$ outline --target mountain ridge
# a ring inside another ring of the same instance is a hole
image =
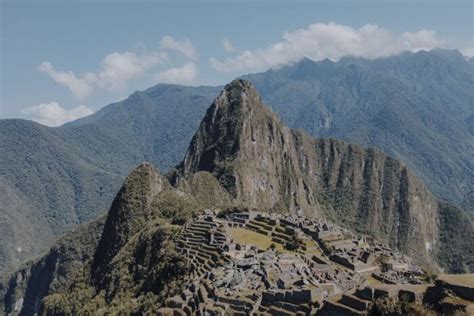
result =
[[[378,148],[392,157],[403,160],[428,186],[436,195],[467,210],[472,210],[474,169],[471,158],[474,154],[472,99],[474,88],[472,80],[472,65],[454,53],[442,51],[431,51],[407,54],[374,60],[343,58],[340,62],[304,60],[294,65],[250,76],[265,102],[291,127],[305,130],[315,137],[332,137],[368,147]],[[3,221],[3,226],[9,233],[0,240],[4,253],[0,258],[0,274],[16,266],[18,262],[36,255],[46,250],[53,240],[79,223],[89,221],[105,211],[128,173],[141,161],[149,161],[166,172],[183,158],[187,146],[208,106],[222,87],[185,87],[173,85],[157,85],[104,108],[90,117],[56,128],[48,128],[32,122],[17,120],[0,120],[0,148],[4,154],[0,158],[0,176],[8,190],[25,201],[22,205],[17,198],[13,208],[21,209],[22,218],[8,215]],[[37,242],[26,244],[20,232],[22,227],[31,226],[31,222],[23,224],[26,219],[45,217],[44,233],[32,238]],[[12,201],[0,198],[0,205],[11,205]],[[50,170],[55,170],[55,178],[49,178]],[[409,79],[415,76],[419,82]],[[30,141],[23,136],[29,135]]]

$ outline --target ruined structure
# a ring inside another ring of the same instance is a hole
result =
[[[371,237],[354,234],[326,220],[309,218],[293,215],[281,215],[251,211],[247,212],[219,213],[208,210],[203,214],[187,222],[177,237],[178,250],[187,258],[191,273],[190,281],[183,293],[167,299],[165,306],[158,311],[163,315],[248,315],[252,314],[297,315],[319,314],[324,315],[366,315],[377,298],[383,297],[396,298],[404,296],[420,301],[428,285],[424,272],[413,263],[412,259],[393,251],[387,246],[377,242]]]

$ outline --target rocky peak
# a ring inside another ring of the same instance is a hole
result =
[[[437,202],[421,182],[401,163],[377,150],[367,149],[331,139],[314,139],[305,133],[287,128],[262,101],[250,82],[236,79],[226,87],[209,108],[189,147],[184,160],[176,173],[178,177],[188,178],[199,171],[207,171],[214,175],[236,203],[252,208],[316,217],[328,217],[350,228],[372,234],[409,254],[421,254],[420,261],[431,263],[436,254],[438,239],[438,225]]]
[[[314,209],[309,207],[308,203],[315,203],[314,198],[301,194],[294,194],[298,202],[292,197],[285,199],[281,197],[291,196],[291,192],[304,190],[304,184],[295,176],[288,177],[287,174],[295,175],[297,170],[297,159],[291,151],[293,139],[291,130],[284,126],[272,111],[263,104],[260,97],[251,83],[240,78],[228,84],[209,108],[202,122],[189,147],[183,162],[179,167],[179,173],[184,176],[200,171],[207,171],[212,173],[226,190],[239,202],[251,207],[270,209],[280,204],[294,212],[301,211],[303,205],[314,213]]]
[[[246,80],[240,79],[236,79],[225,86],[223,91],[221,93],[216,99],[217,106],[220,108],[227,108],[231,111],[240,109],[241,110],[246,110],[250,111],[254,108],[259,107],[262,111],[264,108],[261,104],[261,99],[256,90],[251,82]]]
[[[270,109],[263,105],[260,97],[251,83],[241,79],[237,79],[228,84],[221,93],[214,101],[208,110],[197,132],[193,138],[187,152],[181,168],[185,173],[189,173],[199,171],[204,171],[215,172],[220,166],[219,162],[232,160],[247,142],[257,143],[256,128],[263,124],[270,126],[277,125],[281,125],[281,123]]]
[[[96,273],[101,274],[111,260],[133,235],[143,228],[146,223],[151,220],[153,215],[152,202],[157,195],[166,190],[170,190],[171,187],[167,179],[159,174],[157,170],[149,163],[143,163],[133,170],[126,180],[113,202],[108,214],[100,240],[95,254],[93,267]]]

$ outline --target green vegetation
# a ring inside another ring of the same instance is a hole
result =
[[[437,278],[448,283],[457,285],[472,286],[474,283],[474,274],[441,274],[437,276]]]
[[[285,249],[292,251],[300,250],[299,249],[303,247],[304,242],[296,233],[292,235],[291,240],[286,243],[285,245]]]
[[[19,280],[15,274],[8,282],[6,295],[1,299],[7,313],[11,312],[18,298],[25,298],[23,313],[32,314],[38,312],[37,300],[42,298],[42,313],[48,315],[111,314],[139,315],[153,312],[162,305],[166,297],[176,294],[187,279],[188,268],[186,259],[176,250],[175,237],[180,229],[178,225],[198,211],[198,200],[184,192],[179,192],[167,185],[167,180],[158,174],[150,164],[142,164],[128,177],[116,198],[108,214],[107,220],[89,224],[66,236],[41,259],[28,265],[20,273],[24,276]]]
[[[97,292],[95,287],[85,279],[81,278],[76,279],[72,286],[63,293],[59,292],[46,296],[43,300],[45,315],[72,315],[102,312],[117,314],[141,314],[153,311],[163,303],[165,297],[176,294],[182,283],[187,272],[186,263],[182,256],[176,252],[174,244],[170,238],[174,229],[164,222],[151,223],[131,240],[114,259],[114,269],[109,272],[108,279],[108,285],[104,290]]]
[[[440,204],[440,230],[441,234],[440,239],[441,247],[438,255],[438,259],[441,264],[449,268],[450,273],[465,273],[474,271],[474,226],[471,218],[461,210],[453,206],[444,204]]]
[[[322,61],[317,63],[305,58],[296,64],[273,71],[243,76],[254,84],[264,100],[283,120],[290,127],[304,130],[315,137],[332,137],[369,147],[376,147],[404,162],[414,170],[437,196],[455,205],[460,205],[474,211],[471,180],[474,172],[471,158],[474,154],[473,129],[472,99],[474,95],[474,84],[471,79],[474,71],[474,65],[465,60],[459,52],[446,50],[433,50],[428,52],[406,53],[391,57],[374,60],[347,57],[338,62]]]
[[[0,185],[2,192],[12,192],[0,195],[0,213],[7,216],[0,216],[0,275],[16,267],[17,262],[37,256],[47,250],[55,239],[79,224],[90,221],[105,213],[125,178],[135,166],[148,160],[165,172],[182,159],[186,148],[204,112],[220,89],[219,87],[184,87],[172,85],[159,85],[144,91],[135,93],[125,100],[107,106],[92,116],[57,128],[49,128],[26,120],[0,120]],[[21,246],[22,252],[16,250]]]
[[[386,240],[422,260],[431,255],[452,272],[473,271],[473,228],[471,220],[463,211],[440,203],[439,211],[435,200],[420,181],[402,164],[378,151],[324,138],[313,140],[303,133],[289,130],[262,104],[253,89],[247,91],[251,102],[239,104],[233,99],[228,105],[227,120],[214,122],[210,111],[206,122],[212,126],[202,125],[190,148],[191,170],[183,171],[184,163],[169,175],[174,187],[148,164],[143,164],[130,175],[113,202],[105,224],[101,220],[81,227],[55,244],[45,256],[27,265],[5,283],[5,312],[9,313],[19,298],[24,298],[25,314],[33,314],[39,297],[43,299],[46,314],[86,314],[95,311],[113,314],[142,314],[162,305],[165,297],[179,292],[188,272],[184,259],[177,251],[174,239],[182,223],[205,208],[221,208],[232,213],[232,205],[239,203],[280,212],[319,211],[341,224]],[[1,197],[0,204],[13,205],[0,220],[2,235],[0,242],[0,263],[7,267],[16,256],[5,245],[18,243],[23,236],[32,231],[25,257],[41,250],[55,237],[77,224],[95,217],[108,205],[119,181],[135,162],[146,159],[165,166],[176,159],[173,155],[182,152],[196,125],[174,123],[187,122],[186,111],[195,111],[188,104],[206,104],[208,95],[214,88],[184,88],[173,86],[159,86],[143,92],[137,92],[124,101],[106,108],[93,116],[55,130],[24,121],[8,120],[0,124],[0,143],[6,154],[0,156],[1,176],[0,185],[8,194]],[[382,76],[361,61],[345,61],[328,67],[330,78],[309,80],[319,88],[310,90],[317,102],[296,105],[291,110],[301,116],[292,123],[303,124],[315,135],[334,135],[367,145],[376,145],[403,159],[417,170],[442,197],[448,189],[458,203],[473,168],[467,163],[474,152],[458,121],[464,117],[464,100],[472,95],[472,90],[457,89],[461,96],[452,102],[460,111],[442,109],[425,91],[414,95],[405,81]],[[272,248],[277,252],[301,250],[303,243],[296,235],[284,245],[272,242],[271,236],[236,227],[232,232],[239,242],[252,244],[264,250]],[[379,313],[412,313],[414,306],[381,301]],[[430,255],[425,253],[425,241],[432,240],[433,227],[440,227],[439,242]],[[300,64],[273,72],[288,82],[287,70],[298,78]],[[247,114],[251,127],[260,129],[260,139],[243,127]],[[272,168],[255,167],[262,155],[273,163]],[[303,61],[306,70],[322,65]],[[274,84],[274,95],[287,91]],[[269,149],[268,142],[274,142],[280,150]],[[41,236],[36,250],[30,245]],[[424,88],[436,94],[430,82]],[[330,253],[330,246],[322,244],[323,251]],[[38,221],[37,233],[30,221]],[[251,141],[263,145],[255,150]],[[183,108],[183,113],[176,115],[177,108]],[[277,109],[286,98],[275,103]],[[249,84],[240,82],[243,88],[249,88]],[[172,114],[168,109],[176,104]],[[282,115],[286,121],[290,112]],[[20,234],[24,225],[27,233]],[[326,122],[315,127],[315,122]]]
[[[197,213],[202,209],[198,203],[193,199],[188,198],[184,198],[180,196],[174,191],[169,191],[162,193],[152,204],[152,209],[157,209],[157,216],[164,218],[168,220],[173,224],[182,225],[187,220]]]
[[[244,228],[238,227],[230,228],[230,233],[232,237],[237,243],[244,244],[252,245],[262,250],[268,250],[273,244],[275,250],[282,250],[284,249],[282,244],[273,242],[271,236],[260,233]]]
[[[412,302],[409,301],[408,297],[401,297],[400,299],[380,298],[375,301],[375,303],[369,313],[370,316],[434,316],[439,315],[433,309],[420,303]]]

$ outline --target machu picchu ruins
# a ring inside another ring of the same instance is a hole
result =
[[[422,301],[427,288],[431,285],[426,274],[412,259],[393,250],[371,237],[355,234],[324,219],[313,219],[300,216],[258,212],[252,210],[223,212],[208,210],[185,223],[177,237],[178,250],[187,258],[191,273],[190,281],[182,293],[166,300],[165,306],[158,311],[163,315],[367,315],[375,300],[385,297],[391,299],[407,299],[411,302]]]

